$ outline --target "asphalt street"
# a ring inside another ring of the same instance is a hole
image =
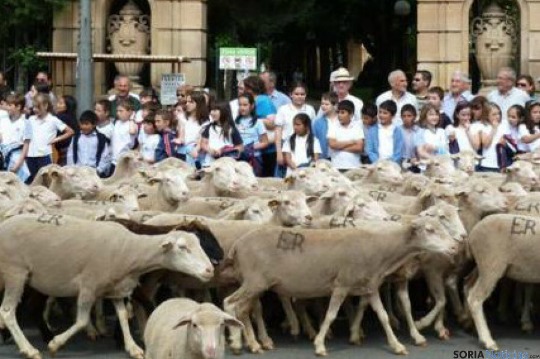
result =
[[[422,348],[413,346],[405,330],[397,331],[398,338],[409,350],[408,358],[428,359],[479,358],[479,347],[476,337],[461,330],[453,331],[450,341],[441,341],[437,339],[433,331],[428,330],[423,332],[428,340],[428,346]],[[348,345],[347,340],[347,332],[343,325],[336,331],[336,338],[327,341],[327,347],[329,351],[329,357],[334,359],[371,358],[383,359],[388,358],[396,359],[396,355],[391,353],[378,323],[368,323],[366,331],[367,338],[362,347]],[[515,359],[514,352],[525,352],[529,355],[522,358],[540,358],[540,333],[536,332],[529,335],[522,334],[516,324],[509,327],[491,325],[493,334],[502,350],[508,350],[508,356],[490,356],[483,352],[485,358]],[[101,339],[96,342],[90,342],[82,332],[57,354],[56,358],[61,359],[91,358],[96,359],[128,359],[127,354],[121,350],[117,349],[113,340],[109,338]],[[268,359],[311,359],[315,358],[312,344],[305,338],[301,338],[296,342],[289,337],[280,333],[273,332],[272,335],[276,345],[276,349],[257,356],[246,353],[241,357]],[[21,358],[14,344],[0,345],[0,359],[16,359]],[[35,330],[29,329],[25,331],[31,341],[39,350],[44,351],[46,347]],[[231,358],[236,357],[227,352],[226,357]],[[44,358],[50,358],[48,353],[44,352]],[[474,353],[465,353],[472,350]]]

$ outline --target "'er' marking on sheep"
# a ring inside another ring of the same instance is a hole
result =
[[[43,214],[38,217],[37,222],[41,223],[54,224],[58,226],[60,226],[61,225],[60,220],[63,216],[61,215],[55,215]]]
[[[520,217],[514,217],[512,221],[511,231],[511,235],[519,235],[536,234],[535,228],[536,224],[537,223],[533,220]]]
[[[286,251],[294,251],[298,248],[301,253],[302,251],[302,246],[305,238],[302,234],[290,232],[283,231],[278,239],[277,248]]]

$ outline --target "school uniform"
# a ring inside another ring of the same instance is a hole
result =
[[[275,126],[281,127],[282,131],[282,141],[284,141],[290,137],[294,133],[293,122],[294,117],[298,114],[301,113],[307,114],[311,120],[314,120],[316,114],[314,109],[310,104],[305,104],[300,108],[298,108],[291,103],[287,105],[280,107],[277,113],[275,121]]]
[[[338,121],[337,121],[329,127],[327,138],[329,139],[334,139],[339,142],[345,141],[360,140],[364,139],[364,135],[361,123],[357,121],[351,121],[348,125],[344,126]],[[331,156],[331,160],[333,167],[342,170],[357,168],[360,166],[361,162],[359,153],[355,153],[339,150],[333,150]]]
[[[468,151],[475,152],[471,142],[468,136],[467,131],[465,128],[459,126],[457,127],[451,125],[446,128],[445,132],[450,149],[450,153],[455,154],[453,153],[458,153],[464,151]],[[455,140],[454,140],[458,147],[452,145],[450,142],[450,138],[453,134],[455,136]],[[474,135],[471,127],[470,131],[473,136]]]
[[[84,134],[79,132],[73,136],[72,140],[67,153],[67,164],[77,166],[86,166],[95,168],[100,177],[105,177],[109,175],[110,171],[111,161],[110,142],[105,135],[94,129],[90,134]]]
[[[129,151],[134,147],[135,143],[136,135],[130,134],[130,120],[126,121],[116,120],[114,124],[111,140],[112,156],[112,161],[113,165],[116,165],[118,158],[123,154]]]
[[[501,123],[497,128],[496,132],[493,136],[492,141],[489,147],[483,149],[482,154],[483,159],[481,160],[479,170],[482,171],[500,171],[500,165],[498,157],[497,148],[499,146],[499,142],[508,132],[508,127]],[[484,135],[489,135],[493,131],[493,127],[491,124],[483,125],[481,132]]]
[[[3,153],[5,170],[11,170],[19,160],[22,153],[24,142],[32,139],[32,130],[30,122],[26,120],[24,115],[22,115],[17,119],[13,120],[8,117],[4,117],[0,118],[0,136],[1,134],[0,151]],[[31,175],[25,162],[24,162],[17,172],[17,176],[24,182]]]
[[[103,125],[97,125],[96,128],[97,131],[103,134],[110,140],[112,139],[112,135],[114,130],[114,121],[112,118],[107,124]]]
[[[531,135],[530,131],[529,130],[525,124],[520,124],[518,129],[519,133],[520,143],[521,141],[525,148],[526,146],[526,150],[530,152],[534,152],[538,150],[540,147],[540,139],[536,139],[536,140],[530,143],[526,144],[522,142],[522,137]],[[539,126],[535,126],[534,129],[534,133],[532,134],[536,134],[540,132]]]
[[[237,119],[235,123],[244,145],[244,151],[242,155],[242,159],[250,163],[254,169],[255,174],[258,176],[265,176],[264,170],[269,170],[263,160],[263,155],[260,150],[255,150],[254,145],[260,143],[260,137],[265,134],[267,134],[267,130],[262,121],[257,119],[254,123],[252,117],[242,117]],[[271,168],[273,174],[274,167]]]
[[[32,182],[39,169],[52,163],[52,147],[49,143],[55,138],[58,132],[64,132],[68,126],[52,114],[48,113],[44,118],[39,118],[35,115],[31,116],[28,121],[30,122],[32,132],[27,159],[26,160],[30,174],[30,175],[26,182]]]
[[[304,135],[305,136],[294,135],[288,138],[285,142],[283,146],[282,153],[291,153],[291,158],[294,162],[298,168],[303,167],[307,167],[313,160],[313,159],[308,152],[308,134]],[[313,154],[321,154],[321,149],[319,141],[313,135]],[[289,167],[287,167],[287,176],[291,174],[293,170]],[[292,141],[294,137],[294,151],[292,148]]]
[[[337,117],[333,120],[328,118],[327,116],[323,115],[322,117],[318,117],[314,122],[312,128],[313,126],[313,133],[316,138],[319,142],[321,149],[321,159],[330,159],[330,155],[332,150],[329,148],[327,136],[329,126],[331,126],[334,121],[338,121]]]
[[[159,134],[147,134],[143,131],[141,131],[138,136],[139,148],[140,153],[144,160],[151,163],[156,162],[156,151],[159,145],[161,139]]]
[[[427,128],[423,128],[418,132],[415,140],[416,148],[417,148],[423,145],[428,144],[435,148],[435,154],[439,155],[444,154],[448,154],[448,143],[446,137],[445,131],[440,128],[431,129]]]
[[[222,127],[214,123],[206,127],[202,134],[202,138],[207,139],[208,141],[208,147],[212,150],[219,150],[230,149],[243,144],[242,138],[238,130],[234,124],[231,124],[230,129],[229,136],[224,136],[223,132]],[[216,160],[210,153],[206,153],[203,163],[203,166],[208,166]],[[238,152],[237,155],[241,155]]]
[[[380,160],[390,160],[399,164],[401,164],[403,153],[403,140],[402,133],[399,127],[394,125],[384,126],[378,124],[370,127],[366,139],[367,154],[371,163],[375,163]]]
[[[169,129],[167,129],[159,134],[159,142],[155,150],[155,162],[159,162],[167,158],[172,157],[177,157],[178,155],[177,149],[177,145],[173,142],[176,137],[176,132]]]

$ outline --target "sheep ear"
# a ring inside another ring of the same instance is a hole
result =
[[[225,325],[233,327],[242,328],[244,327],[243,323],[241,322],[237,319],[228,314],[224,313],[223,312],[224,323]]]
[[[3,216],[6,219],[15,216],[19,214],[19,208],[15,207],[13,207],[6,212],[5,212]]]
[[[174,246],[173,242],[169,240],[164,240],[161,245],[162,248],[164,253],[168,252],[172,250]]]
[[[176,325],[174,325],[172,329],[176,329],[182,326],[186,325],[191,324],[192,320],[191,316],[184,316],[186,317],[182,317]]]
[[[275,199],[268,201],[268,206],[273,210],[277,208],[279,206],[280,202],[279,200]]]
[[[284,179],[284,183],[291,185],[295,183],[295,177],[291,176],[289,176]]]
[[[310,196],[306,198],[306,203],[309,204],[310,204],[317,201],[318,199],[318,197],[314,196]]]

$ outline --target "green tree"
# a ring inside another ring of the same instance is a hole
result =
[[[46,64],[38,60],[35,56],[36,51],[47,50],[51,48],[52,21],[54,12],[59,10],[71,0],[1,0],[0,5],[0,69],[6,72],[12,84],[21,89],[26,87],[27,74],[44,68]]]

